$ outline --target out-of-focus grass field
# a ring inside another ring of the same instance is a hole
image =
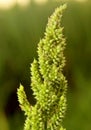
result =
[[[5,11],[6,10],[0,10],[0,130],[23,130],[23,125],[25,118],[19,107],[17,99],[16,91],[19,86],[20,81],[24,85],[29,101],[34,105],[34,99],[32,95],[32,91],[31,91],[29,86],[30,82],[30,64],[33,60],[33,59],[37,57],[36,52],[37,48],[37,44],[43,36],[45,28],[48,18],[57,6],[61,5],[61,2],[52,2],[52,0],[44,5],[37,5],[33,3],[26,8],[21,8],[17,5],[13,8],[9,10]],[[68,80],[69,87],[68,88],[68,93],[67,97],[68,101],[68,107],[67,111],[66,116],[63,123],[67,130],[91,130],[91,4],[90,0],[86,2],[71,2],[73,1],[68,2],[67,8],[63,15],[62,24],[64,27],[64,33],[67,40],[67,47],[65,51],[65,55],[67,60],[66,66],[64,70],[64,74],[65,74]]]

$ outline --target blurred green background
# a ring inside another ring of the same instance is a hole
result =
[[[44,32],[47,22],[48,18],[52,13],[56,7],[64,2],[58,1],[49,0],[46,4],[40,5],[35,4],[32,0],[31,4],[24,8],[16,5],[11,9],[7,10],[0,10],[0,130],[23,130],[24,120],[25,120],[24,113],[20,110],[19,105],[17,99],[16,91],[19,86],[20,82],[24,85],[29,101],[33,104],[35,103],[34,97],[32,96],[32,92],[30,88],[30,64],[37,55],[36,51],[37,49],[37,45],[39,41],[43,36]],[[64,73],[67,77],[69,86],[68,87],[68,93],[67,97],[68,101],[68,107],[64,121],[64,126],[69,130],[91,130],[91,1],[89,0],[85,2],[78,2],[69,0],[67,3],[68,6],[65,12],[64,12],[62,24],[65,28],[64,30],[64,34],[67,40],[67,47],[65,51],[65,54],[67,61],[66,65],[64,69]]]

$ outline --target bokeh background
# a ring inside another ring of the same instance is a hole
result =
[[[30,0],[14,0],[0,0],[0,130],[23,130],[24,122],[25,119],[24,114],[20,109],[18,104],[16,92],[19,85],[21,83],[24,85],[26,93],[31,104],[35,103],[34,96],[33,98],[30,83],[30,64],[32,63],[33,59],[37,57],[36,49],[37,51],[37,45],[39,41],[43,36],[44,32],[47,22],[48,18],[52,13],[56,7],[60,6],[60,4],[67,2],[67,8],[63,15],[62,24],[64,27],[64,34],[66,38],[67,42],[67,47],[65,51],[65,54],[67,61],[66,65],[64,69],[64,73],[68,80],[68,92],[67,97],[68,103],[68,107],[65,118],[63,123],[67,130],[91,130],[91,1],[89,0]]]

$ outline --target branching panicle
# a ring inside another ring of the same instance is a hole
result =
[[[30,105],[27,100],[26,97],[24,90],[22,86],[18,89],[18,99],[22,110],[24,110],[27,117],[25,124],[24,130],[65,130],[62,126],[62,122],[65,114],[66,108],[66,96],[67,86],[67,82],[64,75],[63,74],[62,70],[65,65],[65,58],[63,52],[65,48],[66,42],[65,44],[65,39],[63,35],[63,27],[61,27],[61,22],[62,14],[64,10],[66,7],[66,5],[63,5],[56,9],[52,16],[48,19],[48,22],[44,36],[44,38],[40,40],[39,44],[38,45],[38,60],[34,60],[31,66],[31,84],[34,95],[36,99],[36,104],[30,108]]]

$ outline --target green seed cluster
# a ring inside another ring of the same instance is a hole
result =
[[[63,27],[61,27],[61,20],[62,14],[64,10],[66,7],[66,5],[63,5],[58,8],[55,11],[51,17],[49,18],[45,33],[43,39],[41,39],[38,45],[38,60],[34,59],[34,60],[31,66],[31,82],[32,90],[33,90],[36,101],[36,103],[35,105],[30,107],[30,105],[27,100],[24,90],[22,86],[18,89],[18,99],[21,107],[23,111],[25,111],[26,116],[27,114],[27,120],[26,118],[24,130],[65,130],[62,126],[62,122],[65,114],[66,108],[66,96],[67,86],[67,82],[64,75],[63,74],[62,70],[65,65],[65,58],[63,52],[65,48],[66,42],[65,44],[65,39],[63,35]]]

